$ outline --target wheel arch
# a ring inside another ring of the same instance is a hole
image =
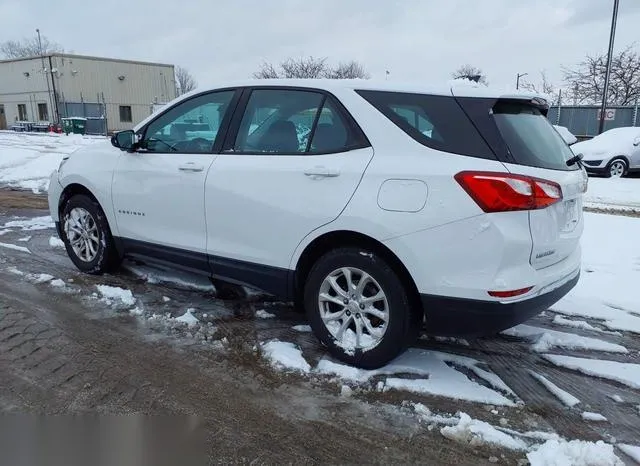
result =
[[[321,256],[334,249],[346,247],[362,248],[367,252],[374,252],[382,257],[399,276],[409,295],[414,309],[422,309],[419,292],[414,280],[406,267],[394,252],[381,242],[370,236],[350,230],[338,230],[325,233],[317,237],[306,246],[297,260],[294,271],[293,291],[296,301],[301,302],[302,295],[305,281],[314,264]]]
[[[630,167],[630,159],[627,155],[623,154],[617,154],[619,155],[612,156],[606,166],[606,171],[610,170],[611,165],[617,160],[621,160],[625,162],[626,166],[626,169],[623,175],[625,175],[629,173]]]

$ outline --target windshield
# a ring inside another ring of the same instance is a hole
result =
[[[494,118],[499,130],[507,145],[512,156],[517,164],[525,165],[540,168],[560,170],[575,170],[580,169],[578,165],[567,166],[566,162],[574,155],[564,140],[538,108],[526,103],[516,102],[498,102],[493,109]]]

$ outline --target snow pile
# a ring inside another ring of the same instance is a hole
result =
[[[64,281],[60,279],[55,279],[50,282],[50,285],[55,288],[65,288],[66,286],[66,285]]]
[[[31,254],[31,252],[28,248],[20,246],[15,245],[13,244],[0,242],[0,248],[3,248],[12,250],[26,253]]]
[[[459,420],[456,425],[443,427],[440,431],[442,435],[449,439],[475,446],[490,445],[505,448],[510,450],[523,451],[527,449],[527,444],[523,441],[498,430],[486,422],[474,419],[465,413],[459,413]]]
[[[552,321],[553,324],[571,327],[590,331],[608,333],[617,335],[621,335],[617,332],[608,332],[594,326],[583,320],[578,320],[568,319],[560,315],[556,315]]]
[[[582,274],[579,283],[567,296],[551,307],[552,311],[569,316],[577,316],[600,320],[602,325],[608,329],[640,333],[640,302],[637,296],[637,289],[640,278],[639,254],[633,252],[638,250],[638,238],[640,238],[640,222],[637,218],[589,213],[584,213],[585,227],[581,242],[583,254]]]
[[[293,326],[292,329],[298,332],[305,333],[312,332],[312,330],[310,326],[308,325],[295,325],[297,326]]]
[[[317,373],[336,376],[341,379],[356,382],[364,383],[377,376],[388,376],[383,383],[383,390],[395,389],[447,397],[462,400],[497,405],[512,406],[516,403],[505,395],[516,397],[512,390],[496,375],[480,367],[480,362],[471,358],[446,353],[411,348],[387,365],[377,370],[364,370],[334,362],[325,358],[321,359],[315,369]],[[493,388],[489,388],[469,378],[451,365],[464,367]],[[416,376],[418,378],[390,377],[399,374]]]
[[[127,306],[133,306],[135,303],[135,299],[131,291],[122,288],[105,285],[95,285],[102,298],[102,301],[109,305],[116,305],[121,304]]]
[[[43,230],[55,228],[55,224],[50,216],[42,216],[40,217],[36,217],[24,219],[24,218],[11,221],[6,223],[3,227],[6,228],[18,228],[22,231],[30,231]]]
[[[267,319],[274,318],[275,316],[275,314],[270,313],[263,309],[261,309],[256,311],[256,317],[263,319]]]
[[[274,340],[261,345],[261,349],[266,359],[268,359],[275,368],[280,369],[298,371],[305,373],[309,373],[311,368],[307,361],[304,358],[300,349],[292,343]]]
[[[548,440],[541,446],[535,450],[527,454],[527,458],[532,466],[623,466],[622,461],[616,456],[612,445],[607,444],[602,441],[595,442],[590,442],[578,440],[569,441],[559,440]]]
[[[620,345],[607,342],[599,339],[581,336],[575,334],[540,328],[527,325],[520,325],[501,332],[506,335],[524,338],[534,343],[532,349],[537,352],[546,352],[556,347],[574,350],[588,350],[621,353],[628,353],[627,349]]]
[[[585,374],[612,380],[636,389],[640,389],[640,364],[628,363],[607,360],[587,359],[569,356],[553,355],[548,354],[543,356],[547,360],[558,366],[578,371]]]
[[[215,292],[215,288],[206,276],[194,274],[160,266],[151,266],[147,265],[141,266],[125,261],[124,267],[136,276],[151,284],[170,284],[185,289],[206,292]]]
[[[0,152],[3,156],[0,160],[0,185],[7,185],[31,190],[37,193],[48,189],[50,175],[59,165],[63,157],[74,152],[84,146],[107,140],[103,137],[95,137],[75,135],[69,136],[45,133],[30,134],[11,132],[0,132]]]
[[[559,399],[564,405],[568,407],[572,407],[580,403],[580,400],[574,396],[558,387],[553,383],[543,376],[532,371],[530,371],[530,375],[540,382],[551,393]]]
[[[44,283],[49,282],[54,279],[54,276],[44,273],[40,273],[42,274],[29,274],[26,278],[37,284],[41,284]]]
[[[174,319],[177,322],[183,323],[190,327],[196,326],[199,322],[199,321],[193,314],[194,309],[188,308],[184,314]]]
[[[624,453],[631,458],[637,463],[640,464],[640,446],[635,446],[627,444],[617,444],[618,448]]]
[[[601,414],[592,412],[588,412],[586,411],[581,414],[582,419],[589,421],[598,422],[606,422],[607,418]]]
[[[49,246],[53,248],[60,248],[64,249],[65,248],[65,244],[60,238],[54,237],[53,236],[49,238]]]

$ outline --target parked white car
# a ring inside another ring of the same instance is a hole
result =
[[[621,127],[608,130],[593,138],[573,145],[572,149],[575,154],[582,154],[584,166],[589,173],[600,174],[610,177],[622,177],[634,171],[640,171],[640,127]]]
[[[51,178],[49,193],[50,209],[71,260],[81,271],[97,274],[116,269],[125,256],[159,263],[258,288],[304,308],[315,334],[336,358],[362,368],[376,368],[388,362],[414,342],[424,323],[431,334],[474,336],[492,334],[519,323],[550,307],[578,282],[581,261],[580,238],[583,230],[582,199],[588,179],[566,144],[545,117],[545,102],[525,95],[501,95],[470,87],[440,89],[364,81],[275,81],[238,83],[182,96],[129,131],[117,133],[110,144],[95,145],[66,157]]]

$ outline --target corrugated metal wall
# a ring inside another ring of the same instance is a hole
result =
[[[592,137],[598,134],[600,106],[564,106],[562,107],[551,107],[548,114],[548,119],[554,124],[567,127],[575,136]],[[631,126],[640,126],[640,118],[637,107],[610,106],[606,110],[616,110],[612,120],[605,120],[604,130],[618,127]]]

